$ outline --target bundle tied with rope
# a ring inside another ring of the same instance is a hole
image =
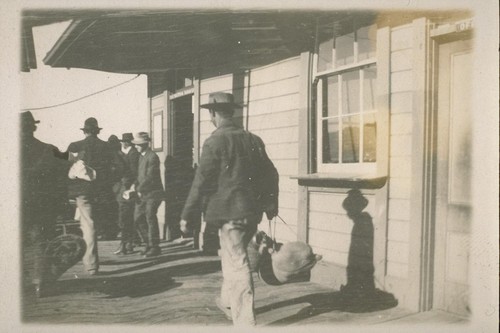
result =
[[[279,285],[287,283],[309,281],[311,270],[317,262],[321,260],[322,256],[314,253],[309,245],[303,242],[297,241],[289,242],[284,244],[276,242],[276,216],[273,220],[269,220],[269,235],[262,231],[257,231],[250,243],[247,249],[251,271],[258,272],[262,280],[268,284],[273,285]],[[279,215],[277,217],[294,233],[295,233]]]

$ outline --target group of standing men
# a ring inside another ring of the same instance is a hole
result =
[[[101,223],[99,214],[93,213],[102,211],[102,205],[111,181],[114,194],[118,203],[119,223],[122,231],[121,244],[116,254],[127,254],[133,251],[134,234],[136,227],[145,243],[145,248],[141,253],[148,257],[159,255],[161,251],[159,245],[159,228],[156,214],[164,195],[163,185],[160,176],[160,162],[158,156],[149,148],[150,139],[147,132],[139,132],[134,136],[130,133],[123,133],[121,141],[121,147],[119,151],[113,150],[107,142],[103,141],[97,137],[101,129],[95,118],[88,118],[82,129],[85,139],[70,144],[68,148],[70,159],[82,160],[86,166],[95,170],[96,178],[90,182],[84,179],[74,179],[69,182],[69,193],[76,198],[76,204],[80,214],[80,224],[87,247],[83,260],[84,267],[91,276],[97,274],[99,267],[97,244],[96,225]]]
[[[71,143],[65,153],[61,153],[55,146],[44,143],[34,137],[37,121],[29,111],[21,113],[21,213],[23,236],[23,250],[27,248],[33,262],[32,281],[35,286],[35,293],[39,298],[45,294],[51,278],[48,266],[50,258],[46,257],[45,252],[48,242],[55,237],[55,225],[57,217],[68,198],[75,199],[80,218],[80,225],[86,246],[83,261],[86,272],[91,275],[98,274],[99,262],[97,243],[97,228],[105,222],[109,194],[112,189],[118,205],[119,221],[122,234],[120,247],[115,254],[127,254],[133,251],[134,236],[137,230],[146,247],[140,253],[148,257],[160,255],[161,251],[159,244],[159,228],[156,214],[165,194],[160,176],[160,162],[158,156],[149,148],[150,138],[146,132],[139,132],[134,136],[130,133],[123,133],[119,151],[112,149],[109,143],[97,138],[101,130],[95,118],[87,118],[82,129],[85,139]],[[85,167],[81,170],[70,170],[77,162]]]

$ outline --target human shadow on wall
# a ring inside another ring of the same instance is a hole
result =
[[[373,255],[374,245],[374,228],[372,218],[369,213],[362,211],[368,206],[368,201],[358,189],[353,189],[348,192],[348,196],[343,202],[343,207],[346,211],[348,216],[354,223],[351,233],[351,241],[348,254],[347,275],[347,283],[341,286],[340,291],[341,297],[347,306],[344,311],[353,312],[363,312],[363,304],[369,303],[374,305],[379,304],[385,309],[389,305],[396,306],[398,303],[392,294],[386,292],[375,288],[374,275]]]

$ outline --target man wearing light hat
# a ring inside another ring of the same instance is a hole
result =
[[[211,121],[217,128],[204,143],[200,160],[192,186],[181,216],[181,230],[187,230],[189,224],[196,220],[196,213],[201,209],[204,213],[204,220],[210,225],[220,228],[220,239],[223,282],[220,297],[216,301],[218,307],[231,317],[234,325],[255,325],[253,282],[247,254],[247,247],[261,220],[264,211],[269,219],[278,214],[278,173],[267,155],[261,138],[237,126],[233,121],[234,108],[240,107],[235,102],[232,94],[221,92],[209,94],[209,103],[200,106],[209,109]]]
[[[139,229],[144,240],[146,240],[146,247],[141,253],[147,257],[153,257],[161,254],[161,249],[159,246],[159,228],[157,216],[157,211],[164,197],[164,191],[160,174],[160,160],[156,153],[153,152],[149,146],[151,140],[147,132],[140,132],[135,135],[132,141],[140,155],[138,164],[137,179],[135,183],[135,190],[139,198],[135,206],[134,215],[134,223]]]
[[[98,273],[99,266],[96,227],[102,226],[102,220],[105,215],[106,209],[106,205],[111,187],[110,183],[113,158],[112,152],[108,143],[102,140],[97,137],[101,130],[96,119],[92,117],[85,120],[84,127],[81,128],[86,138],[70,144],[68,148],[69,156],[70,161],[83,161],[84,165],[94,171],[95,178],[88,179],[77,177],[70,180],[69,187],[69,194],[76,198],[77,207],[80,213],[80,224],[85,242],[87,247],[83,259],[84,268],[88,274],[93,275]]]

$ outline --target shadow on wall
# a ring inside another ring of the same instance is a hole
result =
[[[348,196],[343,203],[343,207],[346,211],[348,216],[354,223],[351,234],[351,241],[348,255],[347,276],[347,284],[341,286],[340,291],[343,299],[349,299],[352,304],[369,302],[375,304],[382,304],[396,306],[398,302],[393,295],[375,288],[374,277],[373,252],[374,246],[374,230],[372,218],[368,213],[362,211],[368,206],[368,201],[359,190],[353,189],[348,192]]]

